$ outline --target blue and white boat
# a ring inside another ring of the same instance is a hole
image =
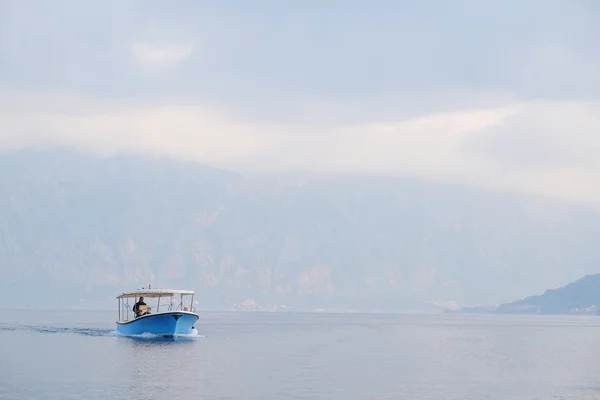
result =
[[[184,335],[198,333],[194,326],[200,317],[195,311],[193,298],[196,292],[189,290],[155,289],[150,288],[129,292],[125,292],[118,296],[118,308],[117,333],[125,335],[132,335],[149,334],[163,336]],[[146,300],[154,303],[152,308],[146,304]]]

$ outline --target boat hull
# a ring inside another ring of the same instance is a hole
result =
[[[189,334],[192,328],[199,318],[198,314],[182,311],[171,311],[145,315],[132,320],[124,322],[117,320],[117,332],[124,335],[130,335],[151,334],[167,336],[183,334]]]

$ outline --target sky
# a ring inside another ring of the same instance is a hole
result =
[[[202,1],[106,0],[101,2],[0,0],[0,152],[36,146],[65,146],[99,155],[140,154],[191,160],[244,173],[291,172],[371,174],[400,176],[600,203],[600,72],[600,3],[593,0],[496,0],[342,1]]]

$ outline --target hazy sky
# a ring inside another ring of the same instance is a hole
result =
[[[538,0],[288,1],[144,1],[108,0],[95,2],[0,0],[0,149],[7,150],[38,144],[66,145],[99,153],[134,152],[192,159],[245,172],[262,171],[319,171],[385,173],[567,197],[572,199],[600,201],[600,16],[600,2],[593,0]]]

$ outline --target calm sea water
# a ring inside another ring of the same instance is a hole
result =
[[[113,335],[115,312],[0,311],[0,400],[41,399],[406,399],[600,399],[600,317],[465,316],[447,315],[363,315],[248,313],[202,313],[198,329],[201,336],[193,338],[163,339],[118,337]]]

